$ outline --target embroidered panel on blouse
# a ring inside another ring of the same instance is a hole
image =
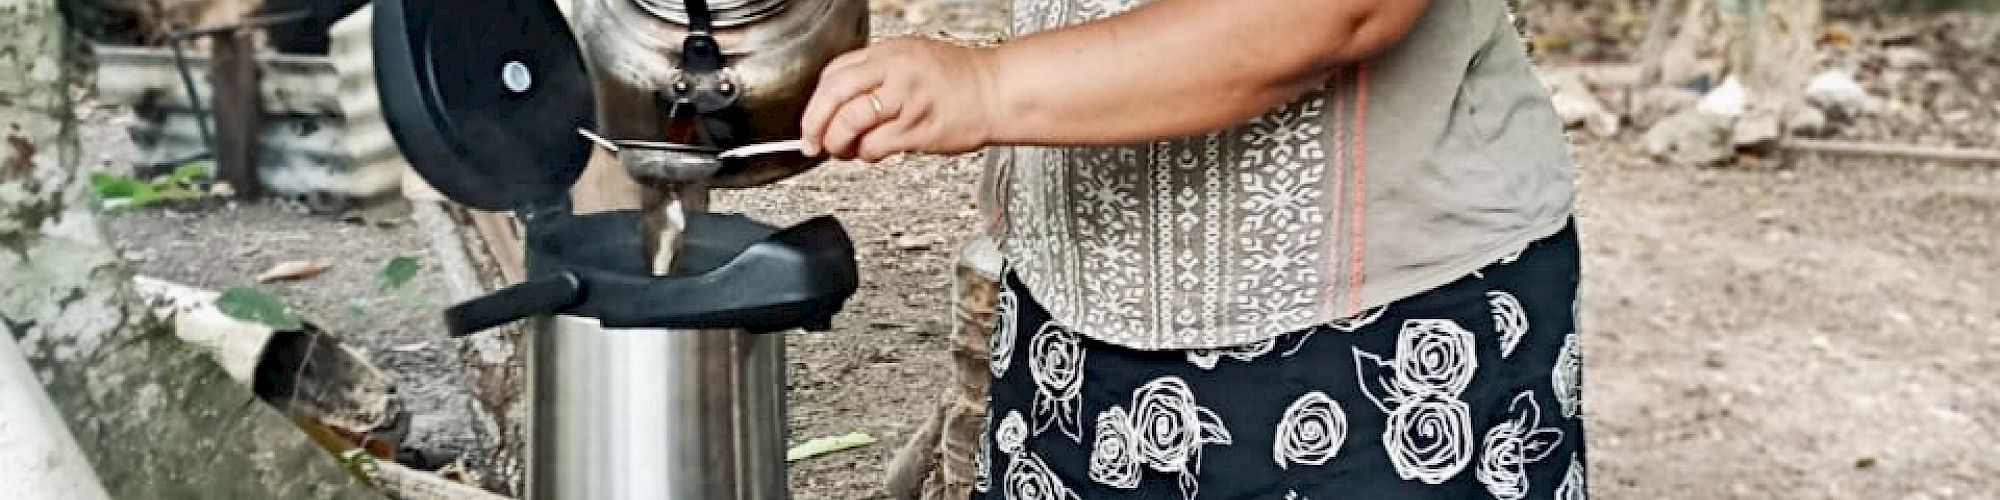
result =
[[[1360,155],[1357,130],[1360,87],[1352,73],[1303,98],[1229,130],[1140,146],[1071,148],[1019,147],[1000,151],[1006,158],[1004,246],[1011,266],[1057,320],[1074,331],[1120,345],[1143,349],[1216,347],[1249,343],[1326,322],[1352,312],[1345,309],[1358,277],[1354,253],[1349,240],[1335,237],[1334,231],[1356,231]],[[1019,0],[1015,2],[1014,32],[1027,33],[1101,17],[1132,7],[1136,2],[1097,0]]]

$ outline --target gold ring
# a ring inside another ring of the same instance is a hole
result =
[[[874,94],[867,94],[871,107],[878,118],[883,117],[883,105],[878,97]]]

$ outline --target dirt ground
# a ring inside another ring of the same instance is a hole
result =
[[[2000,376],[2000,217],[2000,168],[1852,158],[1803,158],[1787,167],[1699,169],[1658,164],[1632,151],[1637,138],[1629,132],[1609,139],[1578,137],[1583,196],[1578,215],[1585,248],[1585,391],[1591,449],[1590,482],[1599,499],[1679,499],[2000,499]],[[845,223],[859,245],[863,285],[831,333],[794,336],[790,342],[792,440],[863,431],[881,440],[874,445],[793,463],[792,488],[799,499],[878,499],[882,464],[925,415],[945,383],[949,266],[973,221],[972,190],[979,166],[969,157],[831,165],[766,188],[723,194],[716,205],[778,223],[830,212]],[[390,257],[410,255],[427,264],[417,281],[424,291],[443,288],[425,239],[411,223],[365,224],[317,219],[268,203],[195,212],[143,211],[115,218],[112,229],[146,273],[216,289],[243,282],[279,260],[322,259],[336,264],[328,274],[302,282],[270,287],[363,348],[445,416],[466,400],[453,344],[437,329],[438,292],[412,302],[370,294],[375,270]],[[475,448],[489,442],[480,422],[423,424],[439,441]],[[119,138],[100,132],[89,148],[116,168]]]

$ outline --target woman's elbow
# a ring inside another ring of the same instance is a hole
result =
[[[1341,66],[1365,60],[1399,43],[1411,30],[1426,9],[1429,0],[1379,0],[1368,2],[1362,2],[1346,15],[1345,22],[1337,23],[1338,27],[1326,35],[1325,46],[1330,49],[1323,57],[1323,64],[1327,66]]]

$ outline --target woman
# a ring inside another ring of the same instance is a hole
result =
[[[975,498],[1162,498],[1585,498],[1576,305],[1579,255],[1571,218],[1575,181],[1564,134],[1502,2],[1494,0],[1235,0],[1014,0],[1015,39],[992,48],[964,48],[912,38],[890,39],[829,63],[801,123],[808,153],[873,161],[898,152],[957,153],[994,146],[992,209],[1007,264],[993,347],[991,394]]]

